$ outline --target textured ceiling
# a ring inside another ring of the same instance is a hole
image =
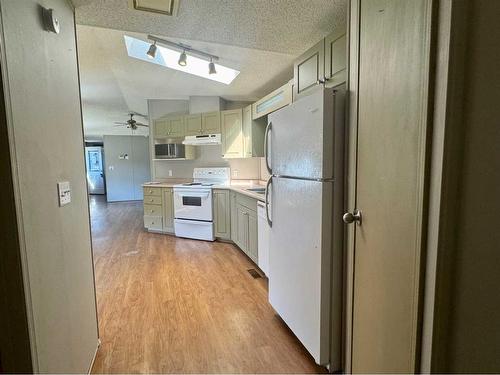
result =
[[[186,99],[190,96],[203,95],[220,96],[228,100],[253,101],[268,93],[292,77],[292,69],[294,58],[332,31],[345,25],[347,0],[180,0],[178,15],[173,17],[131,10],[127,0],[72,0],[76,7],[78,45],[85,133],[97,135],[108,134],[129,134],[129,129],[113,127],[113,121],[125,121],[128,110],[147,114],[147,99]],[[143,39],[150,33],[177,42],[182,42],[220,57],[219,63],[242,72],[229,86],[128,57],[123,39],[124,34]]]
[[[298,55],[313,43],[329,33],[337,26],[346,25],[346,0],[180,0],[178,15],[173,17],[130,9],[127,0],[72,0],[76,7],[76,19],[79,24],[161,35],[172,37],[210,42]]]
[[[220,96],[228,100],[243,101],[253,101],[265,95],[291,78],[293,74],[292,67],[294,56],[284,54],[181,39],[176,39],[197,48],[220,56],[220,64],[242,71],[231,84],[227,85],[128,57],[123,38],[124,34],[145,39],[145,35],[135,33],[78,25],[77,30],[84,123],[86,133],[94,133],[119,134],[121,129],[112,127],[113,121],[122,121],[129,110],[147,114],[147,99],[187,99],[191,96]]]

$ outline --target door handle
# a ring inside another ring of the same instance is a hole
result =
[[[348,212],[343,215],[343,219],[344,223],[349,224],[355,222],[359,225],[363,224],[362,223],[362,214],[360,210],[356,209],[353,209],[355,210],[351,213],[352,212]]]
[[[264,154],[266,167],[270,175],[271,173],[272,175],[272,170],[270,164],[269,165],[268,150],[268,135],[272,128],[272,122],[269,122],[269,123],[266,128],[265,132],[264,141]]]
[[[272,175],[268,180],[266,185],[265,196],[265,206],[266,218],[269,226],[272,227],[272,221],[269,216],[269,201],[268,196],[269,192],[269,188],[272,184],[272,177],[273,179]]]

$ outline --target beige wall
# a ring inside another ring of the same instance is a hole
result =
[[[29,0],[2,0],[3,45],[6,56],[2,56],[2,68],[6,83],[5,94],[11,101],[7,106],[11,152],[16,174],[14,178],[22,256],[30,323],[30,336],[35,372],[87,372],[97,346],[97,326],[89,220],[85,173],[73,12],[66,0],[48,0],[41,2]],[[61,25],[60,35],[44,31],[41,24],[39,3],[55,10]],[[57,197],[57,181],[70,181],[72,189],[72,203],[59,208]]]

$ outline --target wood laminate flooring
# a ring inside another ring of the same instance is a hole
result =
[[[231,244],[217,242],[213,243],[178,238],[167,235],[147,233],[143,228],[142,202],[106,203],[103,197],[91,196],[91,218],[101,346],[98,351],[92,373],[310,373],[325,372],[324,368],[317,366],[300,343],[273,310],[267,300],[267,281],[263,278],[254,279],[247,270],[256,267],[244,254]]]

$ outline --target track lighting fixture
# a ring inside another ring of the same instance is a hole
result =
[[[196,49],[186,44],[173,42],[168,40],[151,35],[147,36],[148,42],[142,40],[124,35],[127,51],[129,56],[183,72],[226,84],[230,84],[240,72],[236,70],[219,64],[215,65],[219,60],[219,57],[210,53]],[[188,62],[188,54],[189,56],[189,65]]]
[[[208,67],[209,67],[209,74],[216,74],[217,72],[215,68],[215,64],[213,62],[211,57],[210,60]]]
[[[185,50],[183,50],[183,51],[180,55],[178,62],[179,65],[182,66],[186,66],[187,64],[187,56]]]
[[[157,49],[156,45],[156,41],[154,41],[154,42],[149,48],[147,52],[148,57],[154,60]]]

